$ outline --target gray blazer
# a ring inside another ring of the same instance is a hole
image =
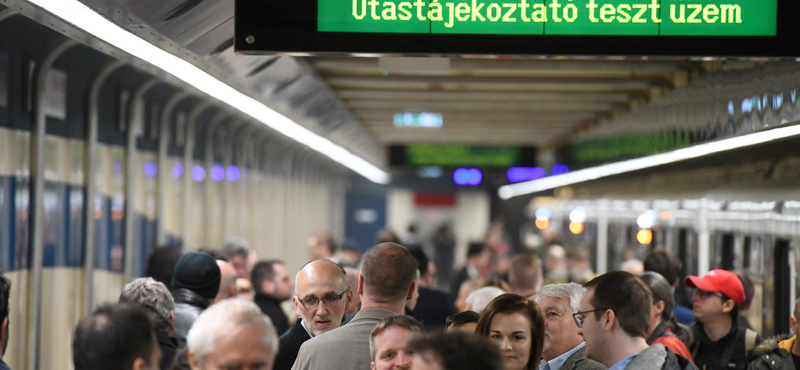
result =
[[[349,323],[341,327],[310,339],[302,344],[292,370],[370,370],[371,357],[370,359],[369,339],[372,331],[378,322],[387,317],[398,314],[391,311],[380,309],[361,309]]]
[[[608,368],[603,364],[585,357],[586,348],[584,346],[574,353],[567,359],[559,370],[605,370]]]

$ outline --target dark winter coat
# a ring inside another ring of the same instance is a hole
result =
[[[792,348],[796,341],[796,336],[790,336],[785,335],[769,339],[755,349],[756,359],[749,364],[748,370],[794,370],[795,366],[791,354]]]

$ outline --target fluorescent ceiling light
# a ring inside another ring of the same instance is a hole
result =
[[[502,186],[498,191],[498,195],[503,199],[507,199],[517,196],[534,193],[606,177],[673,163],[744,147],[755,145],[793,136],[800,135],[800,125],[792,125],[725,139],[696,145],[689,147],[650,156],[593,167],[565,174],[522,183]]]
[[[236,109],[288,137],[328,157],[374,182],[386,185],[390,180],[390,175],[373,164],[307,129],[255,99],[237,90],[190,63],[165,51],[120,27],[77,0],[27,0],[67,22],[108,43],[171,74],[204,93]]]

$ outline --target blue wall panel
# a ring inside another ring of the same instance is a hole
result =
[[[347,192],[346,201],[346,237],[357,242],[363,250],[375,245],[375,237],[379,230],[383,228],[386,223],[386,192],[382,189],[353,189]],[[357,213],[373,213],[375,217],[369,220],[357,219]]]

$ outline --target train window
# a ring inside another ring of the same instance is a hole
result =
[[[763,269],[764,241],[762,237],[746,236],[744,240],[743,264],[742,263],[744,269],[752,272],[761,273],[763,272],[764,268]]]
[[[721,251],[721,268],[727,270],[732,270],[734,267],[735,243],[735,239],[733,233],[726,233],[721,235]]]
[[[790,296],[790,286],[791,276],[789,263],[790,253],[790,241],[786,239],[778,239],[775,241],[774,274],[774,285],[775,283],[774,305],[775,309],[774,322],[775,333],[788,333],[789,329],[789,318],[791,314],[794,300]]]

